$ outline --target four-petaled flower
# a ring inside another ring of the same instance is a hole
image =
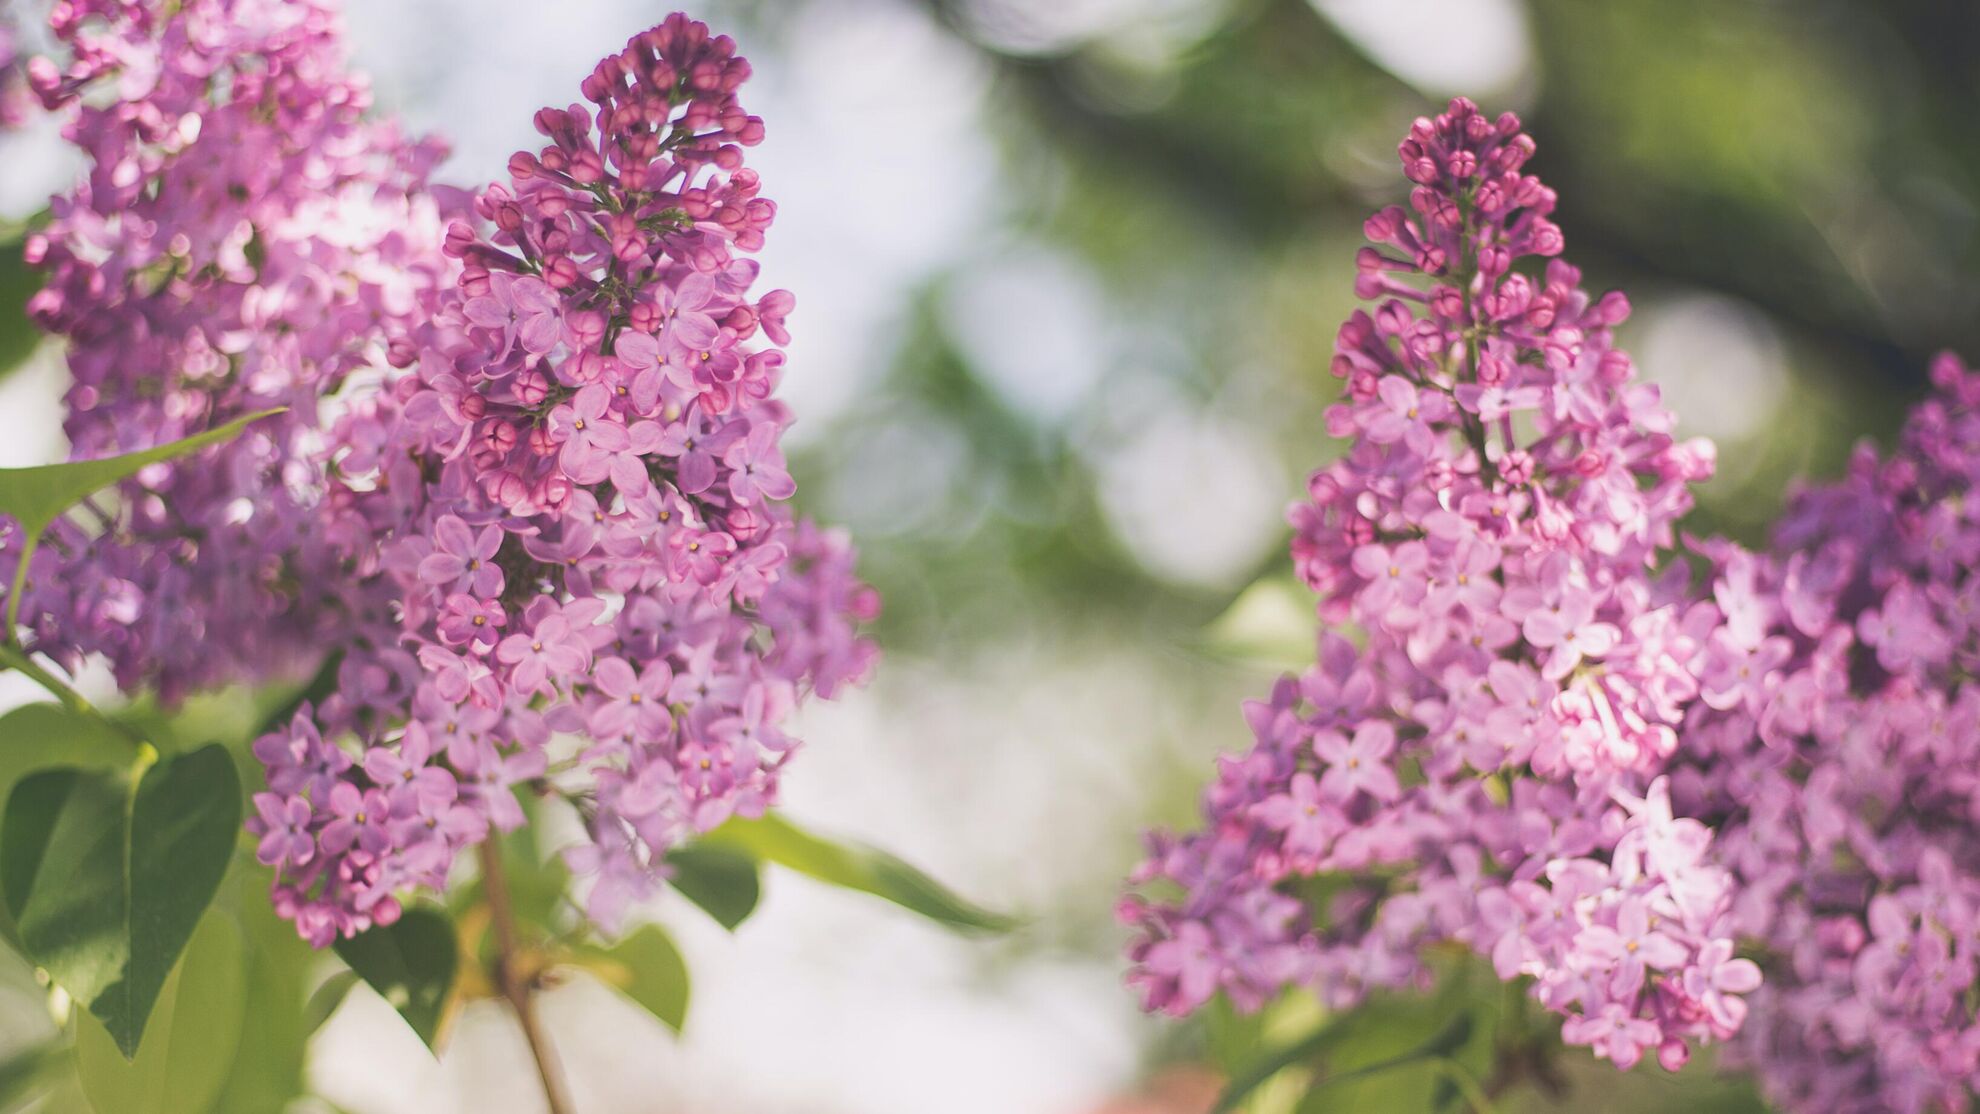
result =
[[[1533,646],[1550,650],[1541,673],[1546,679],[1556,681],[1566,676],[1585,658],[1600,658],[1612,651],[1621,637],[1619,629],[1612,623],[1596,620],[1595,600],[1589,591],[1567,588],[1555,605],[1537,608],[1527,613],[1522,625],[1522,634]]]
[[[489,273],[489,290],[487,294],[467,299],[463,305],[463,313],[473,325],[499,330],[502,335],[501,344],[491,363],[498,363],[508,355],[511,348],[519,342],[524,351],[536,355],[548,354],[557,344],[561,333],[559,298],[542,279],[531,276],[515,276],[499,271]]]
[[[1317,781],[1310,773],[1300,772],[1294,776],[1286,792],[1270,796],[1253,808],[1255,813],[1268,828],[1284,833],[1287,852],[1299,858],[1315,859],[1324,854],[1333,837],[1346,822],[1334,803],[1321,792]]]
[[[315,855],[318,846],[309,828],[313,815],[311,804],[301,797],[283,797],[279,793],[256,793],[253,802],[257,813],[261,838],[257,846],[257,859],[264,865],[279,868],[284,866],[301,867],[308,865]]]
[[[1402,792],[1395,773],[1387,760],[1397,744],[1394,727],[1386,721],[1376,720],[1359,725],[1351,739],[1331,730],[1319,732],[1313,737],[1312,748],[1316,756],[1327,765],[1318,784],[1319,793],[1339,803],[1348,801],[1363,790],[1381,802],[1393,800]]]
[[[504,587],[504,574],[495,561],[505,534],[499,525],[488,525],[475,532],[459,516],[445,515],[434,524],[435,550],[420,562],[418,572],[420,579],[449,593],[465,593],[486,599],[500,596]]]
[[[549,415],[548,432],[550,440],[561,447],[557,458],[563,473],[575,483],[588,485],[601,482],[611,475],[613,457],[632,447],[632,438],[627,426],[609,415],[612,394],[603,384],[592,383],[580,388],[568,403],[555,407]]]

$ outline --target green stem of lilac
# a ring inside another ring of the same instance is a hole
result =
[[[38,531],[27,536],[22,548],[8,597],[5,616],[4,644],[11,647],[18,647],[17,626],[20,605],[26,586],[26,580],[30,562],[39,544],[40,536]]]
[[[517,938],[516,923],[502,867],[499,841],[492,837],[481,841],[478,849],[485,897],[488,903],[496,945],[492,976],[516,1014],[533,1057],[545,1094],[550,1114],[574,1114],[559,1064],[536,1015],[531,987],[523,978],[517,962],[520,954]]]

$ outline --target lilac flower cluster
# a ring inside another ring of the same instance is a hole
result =
[[[257,801],[262,861],[278,868],[277,906],[317,943],[391,919],[407,886],[439,886],[460,849],[522,820],[513,788],[542,778],[579,804],[591,838],[567,856],[591,881],[587,910],[608,928],[663,878],[663,853],[734,814],[760,814],[797,742],[778,726],[807,692],[827,696],[867,672],[874,649],[856,633],[878,602],[854,577],[846,539],[794,521],[782,504],[795,490],[778,443],[792,416],[774,397],[793,298],[783,290],[751,295],[758,267],[737,253],[757,250],[776,212],[741,156],[764,132],[735,96],[751,71],[730,39],[676,14],[603,60],[581,86],[589,106],[541,110],[535,120],[550,145],[510,159],[510,184],[490,186],[446,233],[445,252],[461,262],[458,282],[391,356],[407,373],[350,402],[332,429],[331,527],[348,561],[386,587],[392,607],[350,644],[337,697],[256,743],[272,790]],[[365,747],[357,762],[334,740],[353,737]]]
[[[28,64],[31,86],[49,110],[70,112],[64,136],[89,159],[86,176],[52,203],[49,225],[26,241],[26,257],[47,269],[47,284],[28,305],[38,324],[65,338],[72,378],[65,429],[76,460],[146,449],[266,408],[289,407],[232,443],[143,471],[87,524],[59,522],[34,558],[19,613],[30,648],[72,667],[89,654],[105,656],[126,688],[153,686],[169,700],[193,688],[295,673],[351,628],[348,576],[323,514],[323,416],[334,396],[428,314],[451,266],[440,250],[445,221],[424,179],[440,148],[403,140],[391,125],[367,116],[367,86],[344,70],[336,13],[324,3],[190,0],[172,5],[71,0],[56,5],[50,27],[73,56],[65,69],[42,57]],[[0,584],[12,582],[22,544],[11,522],[0,528]]]
[[[1761,946],[1767,979],[1735,1050],[1782,1108],[1796,1112],[1960,1111],[1980,1084],[1980,834],[1980,690],[1967,683],[1980,663],[1980,529],[1973,492],[1980,475],[1980,378],[1949,354],[1932,366],[1936,393],[1912,412],[1895,453],[1884,459],[1864,446],[1844,480],[1800,491],[1790,503],[1769,555],[1714,546],[1714,596],[1728,618],[1709,649],[1714,685],[1686,728],[1686,767],[1672,775],[1673,796],[1719,831],[1720,855],[1739,880],[1734,927]]]
[[[1674,1069],[1695,1043],[1732,1036],[1760,973],[1733,952],[1730,877],[1709,859],[1709,829],[1672,811],[1666,768],[1689,706],[1719,675],[1701,672],[1724,617],[1687,604],[1681,579],[1658,574],[1695,483],[1712,472],[1711,445],[1674,439],[1672,418],[1611,338],[1629,307],[1619,294],[1591,297],[1564,261],[1552,191],[1521,170],[1535,147],[1511,114],[1491,120],[1462,98],[1434,120],[1419,120],[1399,149],[1414,211],[1391,206],[1368,220],[1356,293],[1374,304],[1341,327],[1332,368],[1347,394],[1327,415],[1328,432],[1351,441],[1345,457],[1311,477],[1308,500],[1292,508],[1294,560],[1327,625],[1360,633],[1323,635],[1316,666],[1245,709],[1257,745],[1221,763],[1196,834],[1156,834],[1135,882],[1178,887],[1178,898],[1127,897],[1121,917],[1136,929],[1130,976],[1151,1008],[1185,1014],[1221,990],[1240,1008],[1255,1008],[1291,984],[1313,988],[1331,1008],[1352,1005],[1369,987],[1423,984],[1426,946],[1450,940],[1488,956],[1502,978],[1528,977],[1531,996],[1565,1017],[1563,1036],[1626,1069],[1650,1051]],[[1717,695],[1744,698],[1743,678]]]

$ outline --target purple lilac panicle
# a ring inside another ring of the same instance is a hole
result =
[[[737,814],[758,815],[775,797],[779,774],[797,744],[779,725],[806,694],[829,695],[867,672],[875,652],[856,627],[877,612],[877,597],[855,579],[845,536],[794,521],[782,502],[794,491],[778,442],[792,415],[776,397],[790,294],[753,294],[757,250],[776,213],[741,151],[763,139],[763,125],[736,100],[750,69],[729,38],[676,14],[601,61],[582,86],[585,104],[536,114],[548,146],[510,159],[510,183],[489,186],[445,236],[460,275],[430,316],[390,355],[407,372],[352,400],[327,435],[336,450],[330,528],[393,604],[351,647],[336,697],[255,745],[270,771],[271,798],[254,824],[280,871],[275,901],[318,944],[392,918],[407,886],[440,886],[456,853],[496,829],[520,824],[513,787],[547,778],[579,806],[591,839],[567,856],[590,880],[588,912],[608,928],[659,883],[665,851]],[[324,739],[352,737],[365,744],[361,762]]]
[[[1563,1036],[1626,1069],[1650,1051],[1674,1069],[1696,1043],[1731,1036],[1758,969],[1732,954],[1730,878],[1709,860],[1709,829],[1673,811],[1665,771],[1722,616],[1686,603],[1680,579],[1658,574],[1695,483],[1712,472],[1711,445],[1674,439],[1672,418],[1611,338],[1629,308],[1621,294],[1588,295],[1549,216],[1556,195],[1523,169],[1535,146],[1510,113],[1492,120],[1461,98],[1435,119],[1418,120],[1399,150],[1412,201],[1369,218],[1356,293],[1372,303],[1340,328],[1332,370],[1346,381],[1346,398],[1327,413],[1328,432],[1351,442],[1345,457],[1311,477],[1310,498],[1291,509],[1297,572],[1321,595],[1319,663],[1244,709],[1257,745],[1220,763],[1198,833],[1156,836],[1135,881],[1179,886],[1180,899],[1126,898],[1121,915],[1135,930],[1130,978],[1152,1009],[1187,1014],[1221,989],[1240,1009],[1254,1009],[1288,986],[1311,987],[1332,1007],[1352,1005],[1369,987],[1423,985],[1427,945],[1454,940],[1489,958],[1503,979],[1529,977],[1532,997],[1565,1017]],[[1322,909],[1307,904],[1305,879],[1334,882]]]

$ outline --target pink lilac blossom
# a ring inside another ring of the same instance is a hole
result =
[[[1755,1069],[1772,1101],[1793,1112],[1963,1111],[1980,1083],[1980,1016],[1975,1006],[1980,930],[1980,690],[1968,683],[1980,661],[1980,583],[1970,572],[1979,556],[1980,377],[1947,354],[1931,368],[1936,392],[1913,410],[1893,454],[1860,448],[1845,479],[1794,495],[1767,555],[1710,545],[1717,605],[1731,618],[1717,633],[1707,684],[1728,695],[1693,709],[1684,734],[1686,766],[1672,775],[1673,796],[1717,829],[1718,855],[1738,879],[1735,931],[1762,944],[1767,984],[1754,996],[1732,1058]],[[1710,1010],[1730,1005],[1701,994]]]
[[[1591,297],[1561,253],[1552,191],[1521,170],[1535,147],[1511,114],[1491,120],[1462,98],[1436,119],[1418,120],[1400,149],[1413,211],[1391,206],[1368,219],[1356,293],[1372,303],[1340,328],[1332,369],[1347,389],[1326,417],[1329,434],[1350,440],[1344,458],[1312,475],[1308,499],[1292,508],[1294,565],[1320,597],[1319,663],[1244,709],[1257,745],[1225,760],[1203,800],[1204,828],[1188,835],[1156,834],[1134,880],[1180,897],[1128,896],[1120,914],[1134,930],[1130,977],[1151,1009],[1187,1014],[1220,990],[1240,1009],[1254,1009],[1291,985],[1311,988],[1331,1007],[1348,1007],[1372,986],[1421,986],[1432,976],[1423,952],[1441,940],[1466,944],[1564,1018],[1563,1037],[1626,1069],[1648,1054],[1674,1070],[1698,1043],[1731,1037],[1758,971],[1732,954],[1733,892],[1703,823],[1673,811],[1666,771],[1723,619],[1710,607],[1688,606],[1681,577],[1662,574],[1693,484],[1712,472],[1712,446],[1673,438],[1673,419],[1611,339],[1629,306],[1620,294]]]
[[[826,697],[867,673],[875,651],[857,632],[878,601],[855,577],[846,538],[794,520],[782,502],[794,492],[778,442],[792,415],[774,395],[782,367],[788,293],[753,294],[757,251],[776,213],[741,151],[763,139],[763,125],[736,100],[750,69],[730,39],[676,14],[601,61],[582,86],[585,104],[536,114],[548,146],[510,159],[510,183],[488,186],[444,237],[459,278],[389,355],[405,372],[350,398],[326,436],[333,453],[326,519],[341,556],[391,603],[349,643],[337,694],[255,745],[269,772],[269,800],[257,802],[263,861],[279,867],[275,904],[316,944],[396,918],[406,888],[441,885],[457,853],[489,832],[521,823],[515,788],[549,786],[577,804],[590,838],[566,856],[589,880],[588,913],[608,929],[665,877],[664,853],[732,816],[761,814],[797,744],[778,726],[808,693]],[[324,739],[360,741],[361,762]]]
[[[28,77],[46,108],[67,116],[64,135],[87,159],[87,172],[72,190],[51,200],[49,225],[26,240],[26,256],[48,274],[28,310],[42,327],[65,338],[72,379],[65,428],[75,460],[146,449],[266,408],[289,407],[232,442],[175,463],[156,465],[90,505],[91,519],[58,523],[35,556],[19,613],[28,647],[73,669],[89,654],[106,658],[126,690],[151,686],[169,701],[194,688],[296,674],[353,628],[354,616],[376,608],[346,574],[348,555],[325,515],[324,426],[335,396],[424,320],[453,266],[442,252],[443,213],[424,181],[440,147],[402,139],[390,122],[367,115],[367,85],[344,70],[337,14],[323,2],[191,0],[173,4],[68,0],[55,6],[49,26],[71,61],[31,60]],[[14,525],[0,526],[0,585],[11,582],[22,546]]]

